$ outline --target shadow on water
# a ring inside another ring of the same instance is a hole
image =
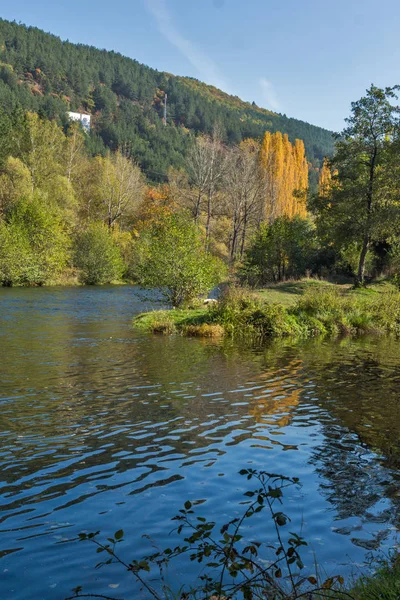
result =
[[[262,348],[243,346],[234,342],[151,336],[133,331],[130,326],[132,314],[157,305],[157,298],[150,298],[135,287],[0,290],[0,340],[2,345],[0,411],[0,534],[0,598],[61,598],[78,583],[101,591],[109,574],[93,572],[94,557],[90,548],[63,543],[85,528],[110,533],[123,526],[128,535],[128,551],[140,557],[149,548],[140,536],[146,532],[163,545],[171,529],[170,520],[186,498],[203,500],[204,516],[216,519],[234,515],[244,487],[235,474],[246,465],[300,477],[304,486],[287,498],[294,527],[300,527],[327,571],[349,571],[348,565],[362,564],[368,551],[391,546],[399,522],[400,410],[400,343],[387,337],[332,342],[312,341],[300,344],[279,341]]]

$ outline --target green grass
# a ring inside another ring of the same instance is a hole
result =
[[[193,309],[155,311],[137,316],[134,320],[134,326],[147,331],[166,334],[177,333],[209,337],[225,335],[258,338],[298,337],[303,338],[318,336],[327,336],[393,333],[400,336],[400,293],[386,284],[379,284],[367,290],[354,290],[349,287],[306,280],[299,282],[287,283],[254,293],[242,288],[228,288],[216,305]],[[280,294],[280,302],[273,301]]]
[[[157,311],[152,311],[140,314],[133,319],[134,327],[142,330],[157,333],[173,333],[182,329],[188,326],[197,326],[210,322],[210,313],[209,308],[205,307],[200,309],[176,309]]]
[[[334,289],[339,291],[344,294],[349,294],[359,296],[371,296],[377,293],[385,293],[397,291],[395,286],[387,281],[378,282],[370,285],[366,288],[354,289],[351,283],[340,284],[332,283],[325,280],[312,279],[310,278],[297,281],[289,281],[276,284],[270,284],[260,289],[255,290],[255,294],[263,301],[271,304],[278,303],[286,307],[294,306],[299,297],[311,290],[322,290],[327,291]]]
[[[332,287],[339,287],[344,290],[350,288],[349,284],[342,286],[337,286],[334,284],[322,280],[308,279],[296,281],[289,281],[276,284],[270,284],[254,292],[261,300],[270,304],[277,303],[281,304],[286,307],[293,306],[298,298],[310,289],[328,289]]]
[[[400,558],[398,557],[392,564],[385,564],[372,576],[360,578],[349,591],[350,596],[355,600],[400,600]]]

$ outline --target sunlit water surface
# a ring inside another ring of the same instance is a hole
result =
[[[94,571],[97,557],[91,544],[68,541],[83,530],[99,530],[104,538],[122,527],[127,540],[120,547],[126,559],[138,558],[152,549],[145,533],[162,546],[171,544],[172,518],[186,499],[203,501],[198,513],[222,523],[237,516],[247,483],[237,472],[247,466],[299,477],[303,485],[288,492],[284,509],[292,519],[291,530],[301,532],[310,544],[303,552],[304,562],[312,566],[315,554],[326,574],[359,573],[371,552],[386,551],[395,543],[399,520],[400,412],[400,342],[386,338],[298,343],[278,342],[259,349],[232,343],[147,335],[131,330],[132,315],[156,304],[135,287],[98,288],[0,289],[0,408],[0,599],[20,600],[63,599],[79,584],[84,590],[130,598],[141,597],[124,571],[112,567]],[[198,569],[178,565],[172,580],[190,581]],[[258,537],[270,535],[267,521],[264,529],[257,524]]]

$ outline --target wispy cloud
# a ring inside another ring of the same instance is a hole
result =
[[[259,83],[263,94],[264,99],[267,104],[267,108],[276,111],[281,111],[282,107],[277,95],[276,91],[272,83],[267,79],[263,77],[259,79]]]
[[[173,18],[167,6],[166,0],[145,0],[149,10],[155,19],[158,27],[163,36],[183,54],[195,68],[198,72],[200,77],[206,82],[227,91],[227,85],[217,66],[214,61],[195,46],[190,40],[186,38],[179,32],[174,23]]]

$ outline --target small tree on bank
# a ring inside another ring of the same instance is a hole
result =
[[[164,294],[170,303],[175,306],[179,306],[208,291],[222,280],[224,273],[224,264],[204,250],[204,242],[198,228],[184,216],[177,214],[169,215],[162,223],[156,223],[148,230],[143,232],[136,245],[134,257],[134,273],[139,283],[145,287],[152,288],[164,288]]]
[[[121,279],[124,271],[124,265],[120,251],[107,227],[102,223],[95,223],[90,226],[88,230],[79,234],[76,239],[74,257],[74,264],[80,271],[80,278],[83,283],[91,285],[95,285],[109,283],[113,281]]]
[[[53,277],[57,277],[63,270],[68,262],[69,252],[68,238],[57,207],[45,196],[36,193],[28,200],[23,198],[15,202],[8,212],[6,220],[0,221],[0,285],[44,285]]]

